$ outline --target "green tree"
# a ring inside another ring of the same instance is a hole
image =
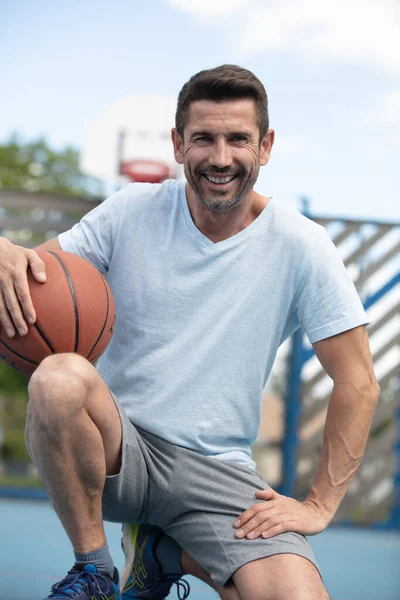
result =
[[[102,183],[82,175],[79,166],[79,150],[68,146],[60,150],[52,149],[44,137],[25,142],[17,133],[13,133],[8,140],[0,145],[0,187],[4,189],[24,190],[30,192],[45,192],[54,194],[86,196],[91,195],[99,196],[103,194]],[[0,360],[0,439],[0,459],[9,460],[28,460],[24,442],[24,427],[26,415],[28,378],[13,370]]]
[[[26,416],[26,410],[28,398],[27,391],[28,378],[7,366],[6,364],[0,361],[0,425],[2,432],[2,442],[0,445],[0,459],[9,460],[28,460],[28,455],[24,441],[24,428]]]
[[[73,147],[67,146],[60,150],[52,149],[44,137],[25,142],[17,133],[13,133],[7,141],[0,145],[0,187],[7,189],[21,189],[31,192],[49,192],[57,194],[82,196],[89,195],[103,195],[103,183],[82,174],[79,167],[79,151]]]
[[[0,396],[11,395],[22,395],[26,393],[28,378],[14,370],[4,363],[0,361]]]

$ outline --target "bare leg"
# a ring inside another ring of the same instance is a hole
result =
[[[54,508],[76,552],[88,552],[104,545],[106,540],[104,532],[101,501],[106,475],[115,474],[119,471],[122,433],[118,411],[107,387],[93,366],[85,359],[75,354],[59,354],[45,359],[33,374],[29,383],[29,399],[26,432],[27,448],[36,466]]]
[[[329,600],[328,594],[324,586],[318,571],[312,563],[303,557],[291,554],[280,554],[250,562],[239,569],[233,574],[233,579],[242,600]]]
[[[217,592],[222,600],[240,600],[239,594],[233,582],[231,582],[224,586],[217,586],[212,580],[207,572],[201,567],[184,551],[182,551],[182,559],[181,557],[182,569],[185,574],[189,574],[198,578],[205,582]]]

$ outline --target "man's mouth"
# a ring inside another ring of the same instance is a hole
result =
[[[223,185],[229,183],[234,180],[237,176],[237,174],[228,175],[222,176],[215,176],[207,174],[204,174],[204,177],[210,182],[214,184]]]

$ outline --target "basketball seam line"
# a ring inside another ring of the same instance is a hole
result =
[[[96,341],[87,356],[88,359],[95,348],[100,339],[101,338],[105,328],[108,320],[109,310],[109,305],[110,305],[108,292],[106,284],[104,278],[100,272],[99,274],[100,276],[104,286],[106,293],[107,300],[107,304],[106,317],[103,326],[99,335]]]
[[[36,322],[34,324],[35,329],[49,348],[54,355],[56,353],[52,345],[45,335],[44,333]]]
[[[29,363],[36,365],[40,364],[39,363],[31,360],[21,355],[12,348],[7,345],[4,341],[4,340],[0,338],[0,343],[1,343],[9,350],[19,358],[20,358]]]
[[[59,255],[53,251],[47,250],[47,252],[54,256],[57,260],[61,266],[66,276],[68,284],[70,289],[74,307],[75,317],[75,339],[74,352],[77,352],[79,344],[79,315],[76,295],[72,280],[68,270],[66,266]]]

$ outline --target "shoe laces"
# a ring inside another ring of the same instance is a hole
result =
[[[89,591],[103,593],[99,585],[102,581],[109,585],[109,579],[107,576],[97,572],[86,571],[86,570],[79,571],[73,568],[68,572],[67,576],[57,583],[52,586],[52,591],[49,598],[72,598],[82,591],[84,585],[88,584]]]
[[[188,582],[184,579],[179,579],[175,581],[174,582],[177,587],[177,592],[178,600],[186,600],[188,597],[190,593],[190,586]]]

